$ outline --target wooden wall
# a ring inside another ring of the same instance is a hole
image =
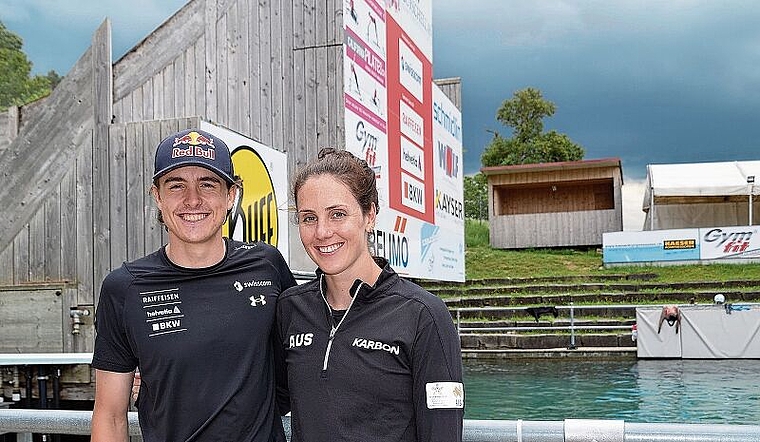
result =
[[[114,65],[114,114],[116,122],[124,122],[194,116],[228,128],[288,154],[288,175],[293,176],[297,168],[316,155],[319,148],[327,146],[344,147],[343,106],[343,17],[342,0],[283,0],[245,1],[191,0],[187,5]],[[290,225],[291,251],[298,248],[297,231]]]
[[[462,86],[460,77],[452,77],[454,78],[435,79],[434,82],[441,90],[452,102],[458,109],[462,110]]]
[[[4,208],[0,233],[0,296],[24,290],[60,293],[65,351],[92,351],[92,340],[81,342],[71,337],[68,309],[95,307],[102,278],[125,260],[135,259],[160,247],[166,235],[155,220],[155,208],[148,194],[155,146],[165,136],[183,128],[199,126],[201,119],[228,128],[288,154],[288,172],[291,176],[323,146],[344,147],[342,0],[192,0],[117,62],[112,62],[110,21],[106,20],[93,36],[92,44],[49,97],[5,114],[0,123],[0,170],[15,172],[0,174],[0,205]],[[460,79],[439,80],[440,87],[458,105],[462,104]],[[290,251],[302,249],[295,227],[290,225]]]
[[[540,247],[594,246],[601,245],[603,232],[622,231],[622,175],[619,167],[594,167],[588,168],[563,169],[517,173],[494,174],[488,176],[489,195],[490,242],[492,247],[506,249]]]

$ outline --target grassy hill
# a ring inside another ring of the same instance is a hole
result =
[[[692,282],[705,281],[760,280],[760,264],[722,264],[671,266],[631,266],[603,268],[601,249],[541,249],[505,250],[493,249],[489,246],[488,223],[471,220],[467,220],[465,226],[466,246],[465,267],[467,280],[502,278],[555,277],[574,276],[588,276],[592,279],[597,276],[651,273],[656,275],[653,280],[657,282]]]

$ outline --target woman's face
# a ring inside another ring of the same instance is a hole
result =
[[[297,212],[300,238],[308,254],[317,265],[328,275],[346,274],[353,278],[360,277],[364,265],[373,262],[367,246],[367,233],[373,228],[375,220],[375,211],[365,216],[350,189],[338,179],[331,175],[317,175],[308,179],[299,190],[297,196]]]

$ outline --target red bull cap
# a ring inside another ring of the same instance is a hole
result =
[[[194,165],[204,167],[216,173],[230,184],[234,183],[234,172],[229,149],[223,141],[210,133],[197,129],[187,129],[169,136],[160,142],[156,151],[153,181],[157,179],[170,171],[180,167]]]

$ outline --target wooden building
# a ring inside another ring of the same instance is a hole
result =
[[[607,232],[622,231],[622,168],[619,158],[607,158],[591,160],[489,167],[482,168],[481,172],[487,176],[490,230],[490,243],[493,248],[510,249],[541,247],[597,246],[602,244],[602,233]]]
[[[112,61],[110,21],[106,20],[94,33],[92,43],[49,97],[21,108],[12,108],[0,120],[0,203],[3,213],[0,229],[0,353],[89,352],[93,350],[93,316],[101,280],[115,267],[157,249],[165,241],[149,194],[155,145],[165,136],[206,121],[241,134],[287,154],[289,176],[325,146],[344,147],[343,34],[343,0],[278,0],[258,2],[243,0],[192,0],[116,62]],[[90,370],[76,370],[62,382],[83,387],[64,389],[62,399],[92,399]],[[314,270],[301,246],[294,226],[290,226],[291,269]],[[459,107],[460,81],[444,80],[440,86]]]

